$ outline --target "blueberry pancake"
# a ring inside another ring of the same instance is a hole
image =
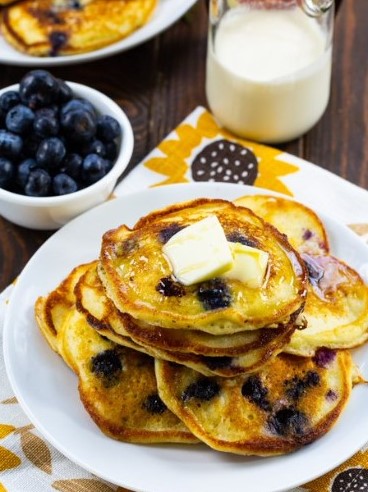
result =
[[[197,441],[187,429],[166,407],[158,396],[154,370],[154,362],[152,358],[106,339],[93,329],[78,312],[75,307],[73,290],[78,279],[90,265],[80,265],[74,269],[61,283],[58,287],[47,296],[38,298],[36,304],[36,320],[42,333],[53,350],[59,354],[67,365],[79,376],[79,389],[81,399],[86,409],[101,430],[109,436],[119,440],[138,442],[171,442],[192,443]]]
[[[6,40],[15,48],[29,55],[40,56],[74,55],[99,49],[121,40],[146,23],[152,14],[156,6],[157,0],[86,0],[82,1],[66,0],[22,0],[5,8],[3,14],[2,32]]]
[[[65,352],[73,364],[79,379],[79,392],[82,403],[91,417],[102,432],[115,439],[130,442],[152,443],[165,442],[194,443],[198,441],[182,423],[166,406],[158,396],[154,368],[154,362],[153,358],[126,347],[120,346],[102,337],[89,325],[81,314],[74,310],[66,320],[61,332]]]
[[[289,343],[284,349],[287,352],[299,355],[313,356],[318,347],[325,346],[333,349],[338,348],[344,349],[358,346],[367,341],[368,337],[368,287],[357,272],[340,260],[330,255],[319,255],[315,256],[304,254],[302,256],[308,267],[309,279],[308,294],[303,314],[306,320],[307,326],[303,331],[296,330],[293,334]]]
[[[263,195],[241,197],[234,202],[239,205],[251,208],[257,214],[287,235],[290,243],[298,250],[307,266],[309,280],[307,298],[303,313],[306,321],[306,328],[294,332],[288,345],[284,348],[285,352],[303,356],[312,356],[319,347],[323,346],[335,349],[351,348],[363,344],[368,338],[368,289],[364,282],[357,272],[343,262],[329,254],[329,243],[327,234],[322,223],[316,214],[309,208],[297,202],[282,198]]]
[[[250,208],[255,214],[261,217],[287,236],[290,243],[299,253],[320,254],[329,254],[329,242],[327,234],[322,222],[315,212],[301,203],[288,199],[266,195],[249,195],[237,199],[233,202],[237,205]]]
[[[116,333],[126,337],[130,336],[135,339],[137,343],[150,347],[170,351],[218,357],[223,356],[235,356],[244,354],[252,350],[266,346],[271,353],[271,347],[277,345],[277,339],[283,339],[286,331],[290,334],[290,328],[282,326],[278,329],[270,329],[250,330],[228,335],[212,335],[205,332],[193,330],[171,330],[148,324],[142,321],[136,320],[126,314],[119,312],[107,296],[96,270],[97,262],[95,262],[81,277],[77,283],[75,289],[76,302],[78,310],[86,315],[91,324],[100,330],[107,327]]]
[[[95,268],[95,263],[85,272],[77,283],[74,290],[77,308],[83,315],[89,324],[102,335],[117,343],[165,360],[186,365],[205,375],[219,375],[225,377],[229,377],[256,370],[281,351],[290,338],[295,329],[295,325],[292,319],[287,325],[281,325],[279,329],[268,329],[245,332],[232,335],[220,335],[216,336],[189,330],[165,330],[175,336],[167,338],[166,342],[170,341],[173,343],[151,343],[143,333],[152,328],[159,334],[165,329],[149,326],[133,319],[128,315],[119,312],[105,294]],[[176,346],[180,346],[181,350],[175,350]],[[228,351],[224,348],[228,342]],[[231,340],[235,336],[233,346]],[[216,338],[220,339],[217,344]]]
[[[123,226],[107,232],[103,237],[98,272],[108,296],[119,310],[127,313],[136,319],[165,328],[199,330],[215,335],[228,334],[267,327],[278,328],[280,323],[287,324],[291,316],[302,308],[305,301],[307,280],[305,267],[300,257],[283,235],[248,209],[235,206],[229,201],[200,199],[169,207],[153,213],[140,220],[133,229]],[[173,280],[170,266],[163,252],[163,246],[175,233],[208,217],[215,217],[221,225],[228,242],[237,243],[256,248],[267,254],[269,259],[266,279],[259,288],[252,288],[237,280],[220,276],[207,281],[185,286]]]
[[[75,286],[82,274],[90,268],[91,264],[83,264],[74,268],[66,278],[51,292],[46,296],[37,298],[35,305],[35,314],[38,325],[50,346],[54,351],[59,353],[58,341],[57,336],[59,331],[75,302],[75,297],[73,292]]]
[[[353,367],[350,352],[324,349],[317,353],[315,358],[305,358],[284,354],[280,355],[264,367],[260,372],[231,379],[215,377],[204,377],[196,372],[181,365],[171,364],[161,360],[155,360],[156,375],[160,398],[180,418],[197,437],[216,450],[245,455],[271,456],[290,452],[314,441],[329,431],[336,422],[345,407],[351,392],[353,381]]]

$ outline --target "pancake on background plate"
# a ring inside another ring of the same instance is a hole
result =
[[[46,56],[71,55],[88,52],[99,49],[121,40],[143,25],[147,23],[156,7],[157,0],[86,0],[78,2],[66,0],[22,0],[5,8],[3,12],[2,31],[4,37],[11,45],[20,51],[32,56]]]

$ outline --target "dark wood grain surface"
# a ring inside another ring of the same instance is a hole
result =
[[[114,99],[126,112],[132,124],[135,136],[135,147],[129,170],[133,167],[198,105],[206,105],[204,88],[207,27],[207,14],[204,0],[199,0],[198,4],[183,18],[162,34],[130,51],[102,60],[85,64],[49,69],[58,77],[92,86]],[[363,187],[368,189],[368,0],[343,0],[335,22],[333,71],[331,97],[327,110],[319,123],[304,137],[281,146],[283,150],[302,157]],[[19,273],[32,255],[52,233],[47,231],[33,231],[13,225],[0,217],[0,290],[10,283]],[[0,89],[17,82],[28,69],[0,65]]]

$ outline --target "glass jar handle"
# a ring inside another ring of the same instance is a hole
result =
[[[334,4],[334,0],[298,0],[298,4],[307,15],[314,17],[318,17],[328,11]]]

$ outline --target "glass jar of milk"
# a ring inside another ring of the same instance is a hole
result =
[[[331,71],[334,0],[265,0],[210,0],[206,85],[207,100],[211,110],[220,123],[236,135],[257,141],[272,143],[281,143],[298,137],[313,127],[325,111],[329,99]],[[319,8],[318,1],[329,6]]]

